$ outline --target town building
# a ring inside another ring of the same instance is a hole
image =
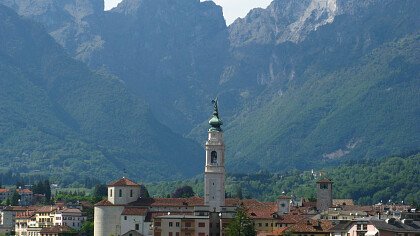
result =
[[[226,236],[228,223],[234,218],[239,207],[245,209],[259,235],[264,236],[289,234],[300,236],[418,236],[420,231],[415,229],[417,223],[409,226],[409,220],[404,223],[402,234],[394,227],[384,225],[384,221],[374,221],[370,218],[378,213],[372,206],[355,206],[351,199],[333,199],[333,182],[329,179],[324,178],[317,181],[316,185],[317,201],[302,201],[298,202],[291,197],[283,195],[273,202],[261,202],[254,199],[225,199],[225,148],[221,126],[223,123],[219,116],[217,99],[214,103],[214,110],[209,123],[208,138],[205,144],[204,191],[204,197],[176,198],[142,198],[140,194],[140,185],[125,177],[108,184],[108,197],[94,205],[94,236],[143,236],[147,235],[160,236]]]
[[[324,211],[331,207],[332,207],[333,203],[332,191],[333,183],[331,180],[325,178],[320,180],[316,182],[317,186],[317,192],[316,190],[317,198],[316,207],[318,211]]]
[[[225,191],[224,187],[225,175],[224,158],[225,160],[223,133],[221,126],[223,123],[219,116],[218,104],[217,99],[213,101],[214,107],[212,116],[209,121],[210,127],[208,131],[208,139],[206,143],[204,183],[204,198],[174,199],[144,199],[140,198],[140,185],[132,181],[127,178],[123,178],[108,185],[108,198],[95,205],[94,224],[95,228],[94,232],[95,236],[123,235],[129,232],[135,232],[144,235],[175,235],[179,234],[186,235],[220,235],[222,228],[222,219],[232,218],[235,212],[236,206],[226,206],[225,199]]]
[[[8,199],[11,199],[13,195],[13,192],[9,189],[4,188],[0,188],[0,202],[4,202]]]
[[[27,206],[32,205],[33,201],[33,192],[29,189],[21,189],[19,188],[15,190],[18,192],[19,196],[19,205],[22,206]]]

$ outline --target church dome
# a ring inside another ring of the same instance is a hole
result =
[[[209,125],[212,127],[208,130],[211,131],[222,131],[221,128],[221,126],[223,123],[221,119],[219,117],[218,107],[217,98],[211,102],[214,104],[214,109],[212,118],[209,121]]]
[[[217,116],[213,116],[209,121],[209,125],[213,128],[220,129],[220,127],[223,123]]]

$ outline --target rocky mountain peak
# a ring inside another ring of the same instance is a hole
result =
[[[230,40],[233,46],[244,46],[250,43],[263,44],[278,44],[288,41],[296,43],[304,40],[309,33],[316,30],[321,26],[332,23],[337,15],[346,14],[354,14],[359,10],[365,8],[378,0],[359,1],[355,0],[304,0],[300,1],[286,0],[275,0],[265,9],[253,9],[245,18],[236,20],[229,28],[230,34]]]

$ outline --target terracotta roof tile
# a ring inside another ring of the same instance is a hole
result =
[[[140,185],[131,180],[127,178],[124,177],[120,179],[109,184],[108,183],[108,187],[123,186],[140,186]]]
[[[284,224],[289,224],[287,225],[294,224],[295,224],[304,220],[310,217],[306,215],[292,214],[286,214],[281,216],[280,215],[280,220],[277,222]]]
[[[33,215],[34,217],[34,211],[25,211],[23,212],[17,212],[15,217],[18,219],[27,219],[32,217]]]
[[[200,197],[193,197],[189,198],[140,198],[136,201],[132,203],[128,205],[135,206],[186,206],[200,206],[204,205],[204,199]]]
[[[350,206],[354,205],[353,199],[333,199],[333,205],[352,205]]]
[[[56,210],[59,208],[56,206],[40,206],[42,207],[38,207],[35,211],[37,213],[48,213]]]
[[[17,189],[16,191],[20,194],[33,194],[33,192],[31,190],[27,189]]]
[[[122,215],[140,215],[145,216],[147,214],[148,210],[147,208],[135,207],[125,207],[122,213]]]
[[[289,227],[289,230],[293,232],[303,233],[318,232],[326,232],[324,233],[330,232],[333,226],[332,222],[328,220],[304,220],[300,222]]]
[[[58,225],[60,226],[54,226],[50,227],[42,228],[40,232],[41,234],[44,233],[71,233],[74,231],[68,226],[64,226]]]
[[[270,203],[262,203],[258,204],[252,204],[254,205],[245,206],[250,217],[254,219],[271,219],[275,218],[272,216],[275,215],[277,210],[277,208],[276,204]]]
[[[106,199],[104,199],[95,204],[95,206],[112,206],[115,204],[113,204],[109,201]]]
[[[8,189],[0,188],[0,193],[7,193],[11,191]]]
[[[73,208],[65,208],[61,210],[60,211],[60,212],[65,213],[73,213],[79,214],[83,213],[79,210],[81,209]]]

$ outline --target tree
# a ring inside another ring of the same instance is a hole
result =
[[[94,228],[94,223],[90,221],[85,221],[82,226],[80,230],[80,233],[84,233],[82,234],[88,236],[93,236]]]
[[[15,206],[19,205],[19,201],[20,197],[18,192],[16,191],[18,190],[14,190],[14,192],[11,199],[11,205]]]
[[[140,198],[150,198],[150,197],[149,193],[147,189],[144,185],[140,185]]]
[[[174,193],[172,193],[172,197],[175,198],[188,198],[194,196],[195,194],[191,186],[186,186],[188,185],[181,187],[176,189]]]
[[[93,192],[94,201],[97,202],[101,200],[105,197],[107,196],[107,186],[104,184],[97,184],[94,189]]]
[[[242,207],[239,207],[235,216],[231,221],[227,227],[227,234],[230,236],[254,236],[256,235],[256,231],[252,221],[248,216],[246,212],[246,209]]]
[[[51,199],[51,189],[49,180],[48,179],[44,181],[45,199],[46,198],[47,203],[49,203]]]

